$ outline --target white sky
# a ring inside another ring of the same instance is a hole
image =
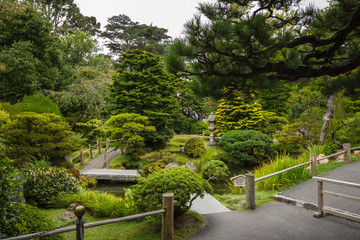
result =
[[[130,17],[132,21],[150,25],[151,23],[155,26],[168,29],[168,35],[174,38],[179,37],[182,33],[184,29],[183,26],[187,21],[191,19],[196,12],[196,8],[199,2],[210,2],[215,0],[75,0],[84,16],[95,16],[100,23],[102,28],[107,24],[107,19],[115,15],[124,14]],[[320,8],[327,6],[327,0],[307,0],[304,2],[311,2]]]

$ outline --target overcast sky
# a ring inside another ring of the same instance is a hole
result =
[[[196,12],[196,8],[199,2],[210,2],[216,0],[75,0],[83,14],[87,16],[95,16],[100,23],[102,28],[107,24],[107,19],[115,15],[124,14],[130,17],[132,21],[138,22],[142,24],[146,24],[168,29],[168,35],[174,38],[180,36],[183,31],[183,26],[187,21],[191,19]],[[307,0],[307,2],[313,2],[317,7],[322,8],[327,6],[327,0]]]

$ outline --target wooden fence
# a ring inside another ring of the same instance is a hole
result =
[[[360,184],[342,181],[325,178],[317,177],[313,177],[313,179],[317,180],[318,184],[318,212],[313,215],[316,217],[321,217],[327,214],[330,214],[338,216],[355,221],[356,221],[360,222],[360,215],[358,214],[352,213],[337,209],[324,206],[324,194],[351,200],[360,202],[360,198],[355,197],[338,193],[327,191],[324,190],[324,183],[327,183],[334,184],[342,186],[355,188],[360,189]]]
[[[353,150],[360,149],[360,146],[358,147],[351,148],[351,145],[348,143],[344,143],[343,148],[344,150],[321,158],[317,158],[315,153],[310,153],[310,161],[288,168],[268,175],[260,177],[255,179],[253,174],[239,175],[229,179],[234,181],[234,183],[239,182],[243,182],[236,186],[246,186],[246,207],[251,209],[255,209],[255,182],[259,181],[281,174],[293,169],[310,164],[310,176],[313,177],[317,176],[317,163],[322,160],[327,159],[331,157],[335,157],[344,154],[344,163],[351,163],[351,151]]]
[[[93,150],[94,148],[97,149],[97,153],[100,154],[101,154],[102,149],[102,145],[105,144],[104,155],[104,168],[108,165],[108,161],[107,156],[108,154],[115,150],[115,149],[109,151],[111,141],[112,142],[116,142],[121,140],[119,139],[111,140],[108,138],[107,137],[105,142],[101,142],[101,140],[99,139],[97,140],[97,144],[93,145],[89,144],[87,150],[85,150],[82,148],[80,149],[80,153],[74,157],[68,156],[65,157],[66,162],[71,165],[73,165],[73,160],[80,158],[80,161],[83,166],[85,165],[85,161],[86,157],[85,153],[89,152],[89,158],[92,159],[94,158]]]
[[[81,219],[85,212],[85,208],[81,206],[79,211],[77,213],[78,207],[75,210],[75,215],[78,216],[78,220],[76,222],[76,226],[69,227],[38,233],[29,234],[15,237],[7,238],[3,240],[20,240],[37,238],[52,235],[73,231],[76,231],[76,240],[84,240],[84,228],[88,228],[100,226],[114,223],[127,221],[134,220],[141,218],[162,214],[162,229],[161,234],[162,240],[173,240],[174,236],[174,197],[173,193],[167,193],[163,195],[162,202],[162,209],[150,212],[133,215],[119,218],[84,224],[85,221]]]

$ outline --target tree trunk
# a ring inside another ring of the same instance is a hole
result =
[[[321,131],[320,136],[319,142],[322,144],[325,143],[327,132],[329,125],[331,119],[333,118],[335,110],[335,99],[336,95],[335,93],[328,96],[328,98],[326,107],[327,107],[325,115],[323,117],[323,123]],[[328,83],[329,83],[329,76],[324,76],[325,81]]]

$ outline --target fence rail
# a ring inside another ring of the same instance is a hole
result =
[[[167,193],[163,195],[162,205],[163,209],[158,210],[150,212],[144,213],[112,219],[96,222],[85,224],[83,219],[82,221],[82,217],[85,212],[85,208],[81,206],[84,210],[78,215],[76,211],[79,209],[75,209],[75,213],[78,217],[77,226],[68,227],[54,230],[48,232],[36,233],[3,239],[6,240],[21,240],[30,239],[47,236],[73,231],[77,231],[77,236],[76,240],[84,240],[84,229],[120,222],[135,220],[141,218],[162,214],[162,240],[172,240],[174,235],[174,214],[174,197],[173,193]],[[79,235],[78,233],[83,233]]]
[[[319,161],[344,154],[344,162],[349,163],[351,162],[351,151],[353,150],[360,149],[360,146],[351,148],[350,143],[346,143],[342,145],[344,150],[330,155],[319,158],[317,158],[315,153],[310,153],[310,161],[291,167],[277,172],[260,177],[255,179],[253,174],[246,174],[246,176],[240,175],[230,178],[230,180],[234,180],[234,182],[239,178],[243,178],[244,185],[242,185],[246,187],[246,206],[251,209],[255,209],[255,190],[254,183],[278,175],[305,165],[310,164],[310,176],[312,177],[317,176],[317,164]]]
[[[314,177],[313,179],[317,180],[318,184],[318,212],[314,213],[314,217],[321,217],[327,215],[325,214],[330,214],[338,216],[355,221],[360,222],[360,215],[355,213],[348,212],[338,209],[327,207],[324,204],[324,194],[346,199],[360,202],[360,198],[343,194],[327,191],[324,190],[324,183],[327,183],[334,184],[342,186],[355,188],[360,189],[360,184],[350,182],[342,181],[331,179],[319,177]]]

